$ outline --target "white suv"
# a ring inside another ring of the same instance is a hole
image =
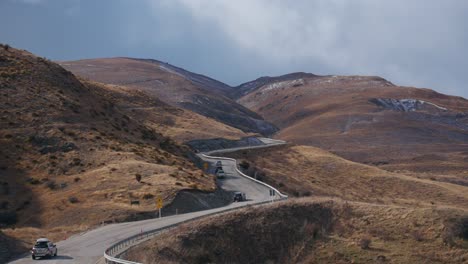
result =
[[[41,238],[36,241],[36,242],[34,246],[31,251],[32,257],[33,261],[34,260],[38,257],[46,257],[57,256],[57,250],[58,252],[56,245],[51,242],[46,238]]]

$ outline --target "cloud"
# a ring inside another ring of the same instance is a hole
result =
[[[293,2],[276,0],[238,0],[234,1],[208,0],[168,0],[164,1],[151,1],[152,6],[160,13],[163,8],[182,9],[189,13],[195,23],[216,28],[240,50],[258,55],[268,65],[282,65],[284,69],[295,69],[299,66],[305,66],[304,71],[321,69],[326,70],[334,70],[329,74],[347,74],[380,75],[400,84],[426,86],[437,88],[444,84],[434,74],[450,76],[448,72],[449,68],[442,67],[442,62],[448,60],[452,67],[467,67],[465,48],[468,36],[464,29],[468,8],[468,2],[459,0],[447,1],[437,1],[415,0],[410,2],[401,0],[385,1],[358,0],[354,1],[334,0],[318,0],[314,1],[298,0]]]
[[[31,4],[39,4],[44,2],[45,1],[47,0],[9,0],[12,2],[16,3]]]
[[[385,1],[363,0],[235,0],[143,0],[139,1],[119,0],[82,1],[78,0],[0,0],[0,40],[30,50],[40,55],[59,60],[110,56],[126,56],[159,59],[234,85],[265,75],[278,75],[296,71],[305,71],[317,74],[362,75],[379,75],[397,84],[431,88],[446,93],[468,96],[466,68],[468,68],[468,31],[464,28],[468,23],[468,1],[462,0],[441,1],[437,0],[401,0]]]

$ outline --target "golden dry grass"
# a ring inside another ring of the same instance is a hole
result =
[[[250,135],[238,129],[191,111],[173,107],[159,100],[158,97],[152,96],[145,92],[139,91],[129,87],[106,84],[93,83],[102,87],[103,95],[107,98],[112,98],[113,101],[127,112],[129,116],[145,124],[166,136],[171,138],[181,143],[197,139],[206,139],[220,137],[231,139],[238,139]]]
[[[349,200],[371,202],[381,204],[394,204],[420,206],[457,207],[468,210],[468,187],[409,176],[403,173],[396,173],[385,171],[374,166],[366,165],[346,160],[328,152],[314,147],[304,146],[288,146],[267,150],[252,150],[225,154],[239,159],[244,159],[266,173],[265,180],[292,195],[315,195],[334,196]]]
[[[132,111],[132,106],[146,103],[142,94],[133,95],[119,89],[77,79],[72,74],[56,64],[28,53],[11,48],[7,50],[0,47],[0,59],[8,71],[0,75],[0,84],[2,91],[0,95],[0,205],[0,214],[17,214],[16,224],[1,223],[3,232],[22,241],[26,247],[41,233],[55,239],[62,239],[72,234],[105,222],[127,220],[140,213],[156,211],[154,197],[161,196],[166,204],[170,203],[180,189],[195,189],[212,192],[215,188],[214,180],[197,168],[189,157],[191,153],[188,148],[175,142],[168,135],[178,136],[181,141],[185,136],[175,131],[166,132],[164,123],[159,126],[160,119],[156,118],[147,122]],[[156,117],[174,117],[176,126],[192,120],[205,119],[195,115],[185,116],[185,111],[172,107],[153,98],[149,106],[154,108],[147,113],[157,112]],[[225,131],[232,136],[242,133],[208,119],[207,123],[221,133]],[[140,206],[130,206],[132,200],[140,201]],[[201,136],[202,132],[194,131],[194,136]],[[141,182],[136,181],[136,175],[141,175]]]
[[[209,261],[217,263],[372,263],[446,263],[462,263],[468,260],[468,243],[462,239],[455,236],[452,245],[447,244],[446,233],[451,227],[450,222],[467,216],[464,211],[430,208],[418,208],[343,201],[339,199],[321,198],[303,198],[266,206],[246,209],[186,224],[169,233],[163,234],[152,240],[130,250],[126,256],[132,260],[148,263],[200,263]],[[363,238],[369,241],[369,248],[361,248]]]

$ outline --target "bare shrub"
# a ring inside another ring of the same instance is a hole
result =
[[[242,160],[239,164],[239,165],[242,170],[246,170],[249,169],[250,165],[246,160]]]
[[[359,240],[359,243],[358,243],[362,250],[363,249],[369,249],[371,244],[371,239],[368,237],[364,237]]]
[[[154,198],[154,195],[149,193],[147,193],[143,195],[143,199],[148,200]]]
[[[414,239],[415,240],[419,242],[423,241],[424,239],[424,237],[421,231],[417,230],[414,231],[413,232],[412,230],[411,235]]]
[[[57,189],[57,185],[55,181],[48,181],[46,184],[46,185],[49,189],[53,190]]]
[[[171,116],[167,116],[162,120],[162,124],[166,125],[167,126],[174,126],[176,123],[174,119],[175,118],[169,117]]]
[[[36,185],[41,183],[42,182],[38,179],[32,177],[28,179],[27,182],[33,185]]]
[[[142,175],[137,173],[136,175],[135,173],[135,178],[137,182],[141,182],[142,176]]]
[[[442,234],[442,239],[445,245],[452,246],[456,245],[455,244],[455,237],[456,237],[453,231],[454,230],[448,229]]]
[[[459,239],[468,240],[468,216],[466,216],[456,219],[451,219],[445,224],[446,228],[442,235],[443,242],[447,245],[451,246],[455,246],[456,245],[456,241],[457,237]]]
[[[79,201],[78,198],[74,196],[70,196],[69,198],[68,196],[68,201],[73,204],[76,203],[80,202]]]

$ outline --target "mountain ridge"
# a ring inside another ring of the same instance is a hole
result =
[[[119,58],[90,59],[77,61],[59,62],[62,66],[80,76],[94,81],[116,85],[121,85],[146,92],[149,96],[153,96],[171,105],[184,108],[247,132],[258,133],[270,135],[277,131],[276,127],[263,120],[262,117],[234,101],[223,94],[222,90],[229,89],[227,85],[208,77],[190,72],[174,66],[154,60],[129,59],[121,57]],[[216,89],[212,87],[221,87]]]
[[[398,86],[380,77],[370,76],[325,76],[318,78],[304,78],[266,84],[236,100],[241,104],[263,116],[267,120],[281,129],[274,137],[294,143],[322,148],[350,160],[362,163],[377,164],[389,170],[408,170],[421,174],[424,170],[445,171],[441,179],[447,180],[454,175],[461,177],[468,168],[464,162],[466,158],[462,152],[468,145],[468,100],[461,97],[445,95],[429,89]],[[450,162],[444,163],[434,162],[441,157]],[[441,155],[436,158],[433,154]]]

